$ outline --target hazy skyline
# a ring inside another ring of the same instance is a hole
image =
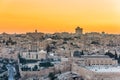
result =
[[[84,32],[100,32],[104,31],[108,33],[120,33],[120,4],[120,0],[0,0],[0,33],[4,32],[13,33],[21,33],[33,31],[36,29],[41,32],[49,33],[58,32],[73,32],[77,25],[78,26],[82,27],[84,30]]]

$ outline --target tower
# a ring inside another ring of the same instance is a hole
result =
[[[83,28],[80,28],[79,26],[75,29],[75,33],[78,34],[83,34]]]
[[[35,33],[37,33],[37,29],[36,28]]]

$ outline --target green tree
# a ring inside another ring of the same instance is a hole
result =
[[[81,55],[84,55],[84,53],[82,49]]]
[[[116,51],[115,52],[115,58],[117,61],[118,57]]]
[[[50,80],[55,80],[55,78],[56,78],[54,73],[49,73],[48,78],[49,76]]]
[[[120,54],[118,58],[118,62],[120,65]]]
[[[38,66],[36,64],[33,69],[33,71],[37,71],[38,70]]]

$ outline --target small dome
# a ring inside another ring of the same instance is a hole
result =
[[[48,53],[46,51],[42,50],[38,53]]]
[[[49,38],[46,40],[50,41],[53,39]]]
[[[76,29],[77,30],[83,29],[82,28],[81,29],[78,25]]]
[[[78,25],[76,29],[80,29],[80,27]]]

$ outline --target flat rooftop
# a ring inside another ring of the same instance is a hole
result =
[[[94,72],[99,72],[97,73],[102,72],[100,73],[105,72],[116,72],[120,73],[120,66],[87,66],[86,69],[88,69]]]
[[[105,55],[82,55],[81,58],[111,58],[109,56]]]

